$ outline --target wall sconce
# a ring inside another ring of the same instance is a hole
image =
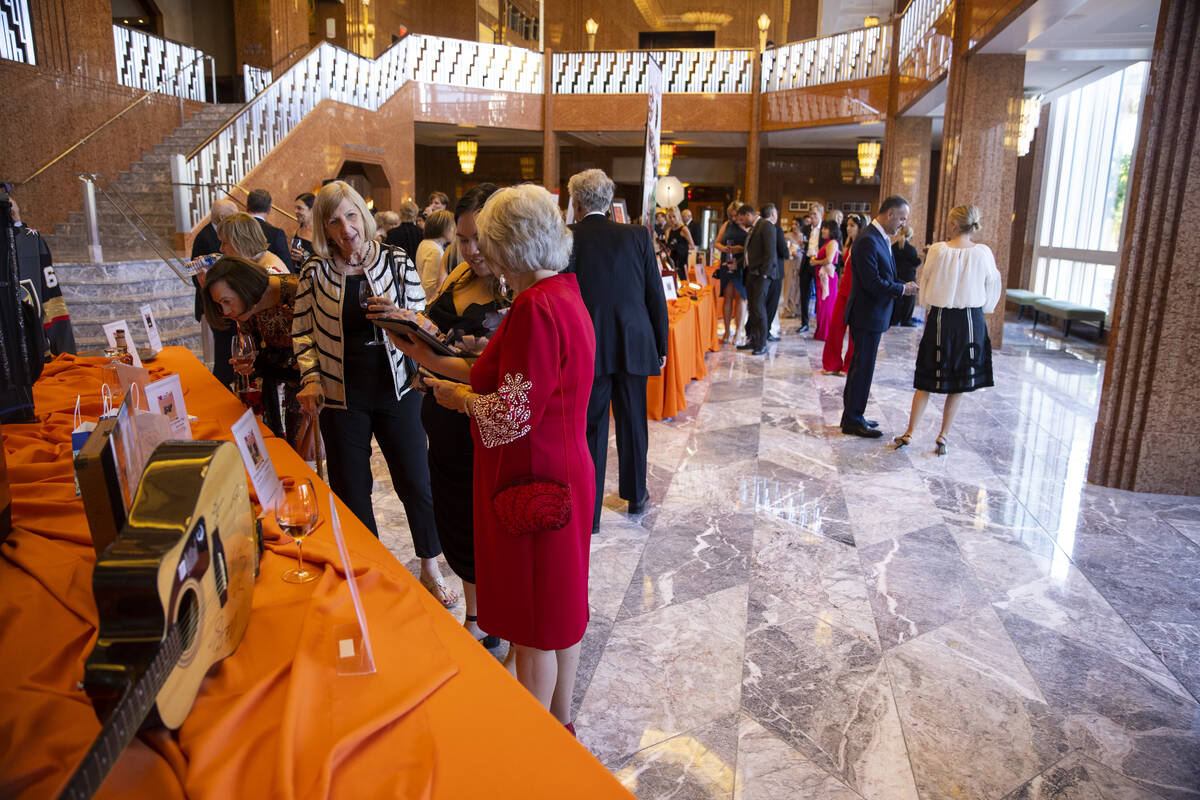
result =
[[[765,52],[768,32],[771,22],[772,21],[764,11],[757,20],[757,25],[759,30],[760,46],[760,52]]]
[[[536,160],[534,156],[521,156],[519,160],[520,170],[522,179],[526,181],[532,180],[535,174]]]
[[[478,148],[476,139],[459,139],[457,143],[457,154],[461,170],[463,174],[470,174],[474,171]]]
[[[1039,94],[1034,96],[1023,98],[1021,102],[1017,152],[1020,157],[1028,154],[1038,125],[1043,96]]]
[[[866,28],[877,27],[880,23],[880,17],[873,15],[869,15],[864,17],[863,27]]]
[[[659,157],[657,175],[661,177],[669,175],[670,168],[676,149],[676,144],[669,142],[665,142],[659,144]]]
[[[863,179],[869,179],[874,176],[882,148],[882,142],[877,139],[860,139],[857,148],[857,155],[860,174]]]
[[[589,17],[586,21],[584,25],[588,43],[588,50],[592,52],[595,48],[595,37],[598,30],[598,24],[594,19]]]

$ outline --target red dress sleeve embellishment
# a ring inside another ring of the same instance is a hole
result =
[[[506,373],[496,392],[480,396],[474,402],[473,415],[479,430],[482,443],[489,449],[510,443],[529,433],[531,427],[527,423],[531,415],[528,392],[532,389],[532,382],[525,379],[522,373]]]

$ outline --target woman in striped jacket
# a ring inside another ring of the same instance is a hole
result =
[[[404,309],[423,310],[426,299],[415,266],[402,250],[375,241],[375,224],[361,196],[344,181],[335,181],[321,188],[314,207],[313,256],[303,266],[294,307],[292,339],[301,374],[300,403],[320,412],[320,426],[326,447],[330,486],[366,527],[379,536],[372,506],[371,437],[375,438],[386,461],[394,487],[404,507],[417,556],[421,559],[421,582],[448,608],[458,603],[457,595],[441,578],[436,559],[441,551],[433,515],[426,440],[420,417],[421,397],[411,386],[415,367],[385,336],[380,336],[366,314]]]

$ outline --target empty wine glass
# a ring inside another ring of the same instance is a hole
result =
[[[374,296],[368,280],[365,279],[360,282],[358,290],[358,298],[360,306],[365,310],[369,312],[370,299]],[[369,346],[383,345],[382,330],[375,325],[374,338],[366,343]]]
[[[298,568],[289,570],[282,575],[283,580],[290,583],[306,583],[319,577],[318,572],[306,568],[303,561],[302,550],[303,541],[311,534],[319,518],[317,496],[310,480],[287,478],[282,481],[283,492],[275,508],[276,520],[281,530],[296,542],[298,549]]]

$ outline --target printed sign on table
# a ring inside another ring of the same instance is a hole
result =
[[[235,443],[238,448],[260,504],[264,512],[273,509],[282,492],[282,485],[267,450],[256,418],[252,410],[248,409],[231,428]]]
[[[173,438],[185,440],[193,439],[188,415],[186,410],[181,381],[179,374],[173,374],[149,384],[145,389],[149,410],[162,414],[167,418]]]
[[[140,307],[140,311],[151,349],[156,353],[162,350],[163,347],[157,324],[154,318],[152,308],[148,303]]]

